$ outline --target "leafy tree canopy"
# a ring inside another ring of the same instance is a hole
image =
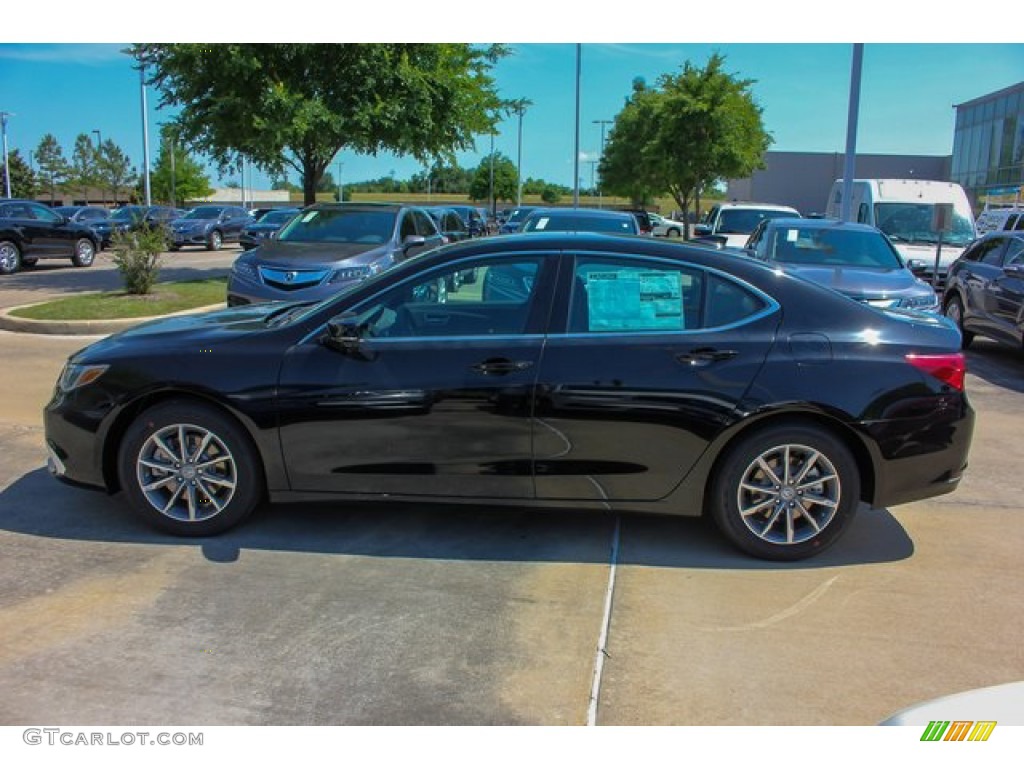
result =
[[[27,162],[21,156],[19,150],[14,149],[9,152],[8,159],[8,166],[10,174],[10,185],[12,196],[16,198],[33,198],[38,194],[39,184],[35,174]],[[0,190],[6,189],[6,175],[0,178]]]
[[[241,152],[267,171],[280,171],[286,163],[302,175],[305,203],[314,202],[317,183],[336,154],[344,148],[373,155],[382,150],[411,155],[422,161],[472,147],[474,135],[490,131],[501,106],[489,69],[508,50],[503,46],[482,47],[466,44],[274,44],[135,44],[128,51],[147,72],[148,82],[160,90],[162,106],[181,107],[177,122],[180,137],[224,166],[230,165]]]

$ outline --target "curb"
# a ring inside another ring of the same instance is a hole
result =
[[[0,330],[20,333],[50,335],[105,335],[115,333],[147,322],[164,318],[194,314],[226,308],[225,304],[210,305],[163,315],[120,319],[74,320],[39,320],[12,316],[10,312],[41,304],[50,303],[53,299],[47,301],[7,308],[0,310]]]

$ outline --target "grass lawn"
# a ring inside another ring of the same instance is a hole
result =
[[[148,295],[130,295],[120,291],[79,295],[12,311],[11,316],[41,320],[103,320],[155,316],[211,305],[222,304],[226,301],[226,277],[206,280],[171,283],[157,283]]]

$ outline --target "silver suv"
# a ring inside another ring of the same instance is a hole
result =
[[[397,204],[352,203],[316,204],[305,209],[269,239],[237,259],[232,267],[227,290],[227,304],[233,306],[276,300],[319,300],[335,294],[351,284],[383,270],[413,255],[441,245],[444,239],[430,216],[422,208]]]

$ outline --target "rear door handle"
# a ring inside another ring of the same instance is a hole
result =
[[[707,347],[690,350],[690,351],[676,355],[676,360],[681,363],[696,367],[706,366],[716,362],[727,360],[737,356],[738,352],[735,350],[720,350]]]
[[[471,366],[472,371],[485,375],[503,375],[528,369],[533,365],[533,361],[515,361],[505,358],[492,358]]]

